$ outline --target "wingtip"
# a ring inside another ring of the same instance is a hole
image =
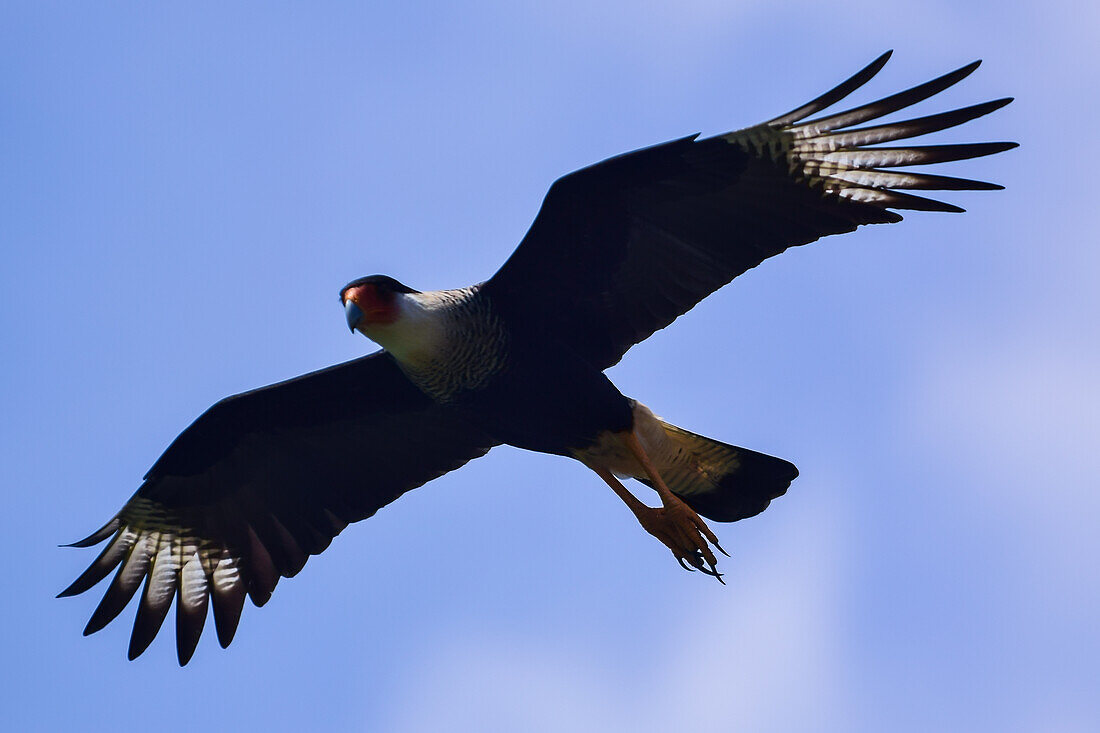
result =
[[[954,214],[965,213],[965,209],[957,205],[935,199],[925,199],[921,197],[912,197],[921,201],[914,201],[919,204],[927,204],[927,206],[914,206],[912,210],[925,211],[936,213],[947,213]]]
[[[127,650],[127,657],[128,661],[133,661],[143,654],[151,644],[153,637],[143,638],[132,635],[130,643]]]
[[[82,539],[72,543],[59,545],[59,547],[74,548],[85,548],[93,546],[103,541],[112,535],[120,526],[121,522],[118,516],[115,516],[103,526],[88,536]]]
[[[994,142],[982,144],[989,152],[982,152],[982,156],[996,154],[1017,148],[1021,145],[1017,142],[1005,141]]]
[[[890,59],[893,53],[893,49],[889,49],[881,54],[865,67],[862,73],[867,72],[869,73],[869,78],[877,75]]]
[[[177,662],[180,667],[185,667],[192,658],[196,650],[197,646],[186,643],[177,639]]]
[[[980,58],[967,64],[954,71],[948,76],[956,76],[956,83],[966,78],[979,68],[982,62]]]
[[[781,126],[793,124],[827,108],[838,102],[866,83],[880,72],[893,53],[892,49],[885,52],[840,84],[809,102],[785,114],[774,118],[763,124],[774,126]]]
[[[82,574],[80,577],[55,596],[55,598],[62,598],[73,597],[82,593],[92,586],[87,585],[85,574]]]

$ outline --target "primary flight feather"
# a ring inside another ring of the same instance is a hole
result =
[[[1009,98],[894,123],[860,126],[928,98],[972,74],[978,62],[871,104],[809,120],[867,82],[889,59],[887,52],[848,80],[804,106],[760,125],[709,138],[690,136],[612,158],[555,181],[526,237],[502,268],[485,283],[455,290],[420,292],[380,274],[352,281],[339,292],[348,324],[384,348],[369,356],[219,401],[182,432],[150,469],[138,491],[106,525],[74,546],[108,545],[62,596],[79,594],[116,572],[84,633],[103,629],[141,589],[129,650],[132,660],[155,638],[175,599],[177,651],[181,665],[190,660],[212,606],[218,641],[226,647],[234,636],[246,597],[262,607],[281,577],[292,577],[350,523],[362,520],[406,492],[502,444],[568,456],[588,464],[624,501],[644,527],[669,548],[683,567],[717,577],[717,538],[701,517],[726,523],[754,515],[787,490],[798,470],[785,460],[715,441],[668,424],[618,391],[602,372],[637,344],[735,277],[785,249],[866,224],[900,222],[899,210],[959,212],[960,208],[908,191],[998,189],[995,184],[893,168],[981,157],[1016,146],[1008,142],[920,146],[879,146],[956,126],[1006,105]],[[656,490],[663,506],[648,508],[621,484],[621,477],[634,477]]]

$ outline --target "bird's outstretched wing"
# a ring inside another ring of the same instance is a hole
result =
[[[196,647],[211,600],[218,638],[224,648],[233,638],[247,593],[258,607],[267,601],[281,576],[295,576],[310,555],[321,553],[347,524],[366,518],[407,491],[488,452],[493,441],[428,398],[407,380],[389,354],[379,353],[220,401],[182,432],[148,472],[142,486],[108,524],[75,546],[87,547],[109,539],[106,549],[61,596],[82,593],[119,568],[84,632],[93,634],[117,616],[145,581],[128,650],[131,660],[144,651],[158,632],[175,596],[178,658],[185,665]]]
[[[889,51],[845,82],[806,105],[763,124],[711,138],[687,137],[613,158],[562,177],[550,188],[535,222],[514,254],[484,287],[504,311],[529,320],[601,369],[617,363],[629,348],[665,326],[733,278],[791,246],[809,243],[823,236],[851,231],[861,224],[897,222],[902,217],[890,209],[960,212],[959,207],[904,192],[910,190],[999,189],[999,185],[929,174],[880,169],[961,160],[1000,152],[1016,146],[1006,142],[898,147],[867,147],[950,128],[996,110],[1012,100],[1002,99],[939,114],[875,126],[855,127],[926,99],[962,80],[977,68],[979,61],[916,87],[854,109],[806,121],[811,116],[836,103],[873,77],[889,59]]]

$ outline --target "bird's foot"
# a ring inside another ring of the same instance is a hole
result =
[[[682,567],[690,571],[698,570],[714,577],[722,583],[722,574],[716,570],[717,560],[709,545],[728,557],[730,557],[720,545],[717,538],[695,511],[678,499],[657,509],[650,508],[640,513],[638,518],[644,529],[654,536],[670,549]]]

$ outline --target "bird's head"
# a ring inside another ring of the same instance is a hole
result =
[[[445,348],[450,336],[447,313],[448,305],[454,300],[445,296],[448,291],[424,293],[410,288],[387,276],[373,275],[351,282],[341,290],[341,301],[344,305],[348,325],[353,332],[358,331],[381,346],[403,364],[414,366],[432,360],[439,350]]]
[[[371,275],[353,281],[340,290],[341,301],[344,306],[348,325],[352,331],[358,330],[369,336],[373,327],[390,325],[399,320],[402,310],[402,302],[407,295],[419,292],[386,275]]]

